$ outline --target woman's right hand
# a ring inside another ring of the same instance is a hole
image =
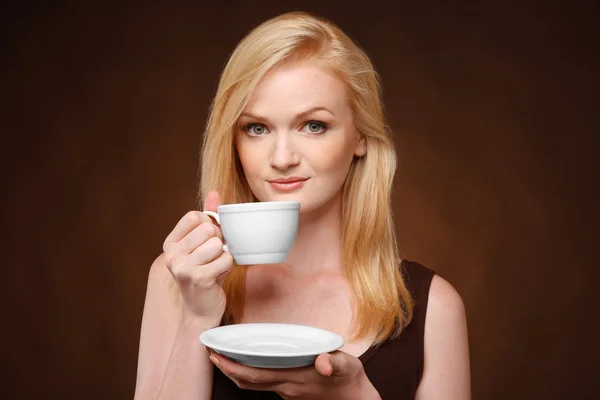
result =
[[[226,296],[221,284],[223,278],[231,269],[233,265],[233,258],[230,252],[223,250],[223,238],[221,230],[206,213],[198,211],[190,211],[181,219],[166,239],[163,245],[166,265],[176,282],[182,295],[183,301],[183,318],[188,316],[200,318],[217,326],[222,318],[226,304]],[[216,192],[210,192],[205,199],[205,210],[217,212],[217,207],[220,203],[220,195]]]

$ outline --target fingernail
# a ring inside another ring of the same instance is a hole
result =
[[[213,355],[212,354],[209,358],[215,365],[219,366],[219,360]]]

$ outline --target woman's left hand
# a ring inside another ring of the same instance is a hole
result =
[[[380,400],[381,398],[367,376],[359,359],[341,351],[325,354],[320,354],[313,365],[308,367],[288,369],[270,369],[256,368],[242,365],[211,351],[210,361],[241,388],[244,389],[275,392],[285,399],[340,399]]]

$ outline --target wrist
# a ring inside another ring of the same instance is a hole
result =
[[[180,329],[194,333],[198,335],[205,331],[220,326],[220,318],[198,316],[197,314],[191,312],[184,307],[181,317],[180,324]]]

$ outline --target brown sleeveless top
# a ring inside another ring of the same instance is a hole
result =
[[[396,400],[413,399],[422,376],[424,361],[424,327],[429,291],[434,272],[417,263],[404,260],[400,264],[407,288],[415,301],[415,305],[412,320],[398,337],[384,341],[378,346],[372,347],[359,357],[363,364],[367,376],[379,393],[383,400],[392,399]],[[271,392],[244,390],[240,389],[216,367],[214,372],[212,400],[223,400],[282,399],[276,393]]]

